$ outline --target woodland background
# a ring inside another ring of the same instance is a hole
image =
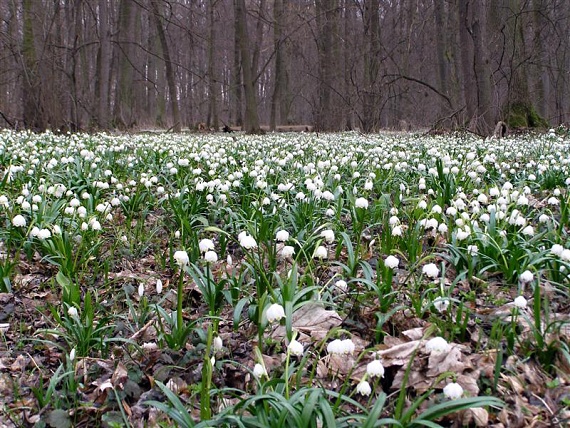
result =
[[[229,124],[255,133],[263,123],[273,129],[278,125],[307,124],[322,132],[357,129],[368,133],[384,128],[429,127],[451,129],[463,128],[488,136],[498,120],[505,120],[512,127],[541,127],[567,123],[570,118],[570,0],[115,0],[1,0],[0,5],[0,127],[66,131],[127,130],[160,127],[176,131],[203,123],[213,130]]]

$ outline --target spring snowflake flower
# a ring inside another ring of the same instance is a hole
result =
[[[394,269],[398,267],[399,265],[399,260],[397,257],[390,255],[384,260],[384,263],[387,268]]]
[[[368,376],[373,377],[378,377],[380,378],[384,376],[385,369],[381,361],[382,360],[374,360],[367,364],[367,372]]]
[[[276,240],[280,242],[284,242],[288,240],[290,236],[289,232],[285,230],[279,230],[276,234]]]
[[[70,306],[67,311],[68,316],[72,317],[73,318],[78,316],[78,311],[76,307],[72,306]]]
[[[223,342],[221,337],[219,336],[217,336],[213,338],[212,346],[213,346],[214,351],[218,351],[222,349],[223,347]]]
[[[340,354],[338,355],[346,354],[350,354],[355,351],[355,346],[351,339],[346,339],[342,340],[338,339],[335,339],[327,345],[327,352],[330,354]]]
[[[143,297],[145,290],[144,284],[142,283],[140,283],[138,287],[138,293],[139,297]]]
[[[204,254],[204,260],[209,263],[213,263],[217,262],[218,258],[217,252],[210,250]]]
[[[564,250],[560,253],[560,257],[562,261],[570,262],[570,249],[562,249]]]
[[[268,376],[268,374],[265,368],[262,364],[256,363],[253,369],[253,375],[258,379],[264,376]]]
[[[281,319],[285,317],[285,314],[283,306],[279,304],[275,303],[269,306],[266,311],[266,316],[269,323],[279,322]]]
[[[448,384],[444,387],[443,392],[446,398],[453,400],[460,398],[463,394],[464,391],[462,387],[457,383],[453,382]]]
[[[392,236],[402,236],[402,227],[398,225],[392,228],[391,233]]]
[[[16,227],[25,227],[27,223],[26,224],[26,220],[23,215],[17,214],[19,215],[14,216],[12,220],[12,224]]]
[[[438,267],[434,263],[430,263],[425,265],[424,265],[422,269],[423,274],[424,274],[430,278],[437,278],[439,274],[440,271]]]
[[[425,345],[426,350],[430,352],[447,352],[449,349],[449,345],[447,341],[442,337],[437,336],[427,341]]]
[[[257,247],[257,243],[255,239],[251,236],[246,233],[247,234],[241,235],[241,238],[239,239],[240,245],[246,249],[252,249]]]
[[[531,282],[534,280],[534,276],[533,273],[528,270],[526,270],[518,276],[521,283],[526,284]]]
[[[525,297],[521,295],[514,299],[514,302],[513,302],[515,306],[516,307],[520,309],[525,309],[527,306],[527,301]]]
[[[40,230],[37,236],[40,240],[44,240],[50,238],[51,236],[51,232],[49,229],[45,228],[44,228]]]
[[[328,251],[326,247],[322,246],[318,246],[315,250],[313,257],[313,258],[320,259],[326,259],[328,256]]]
[[[477,245],[470,245],[468,246],[467,247],[467,254],[472,255],[470,256],[475,256],[477,255],[479,250]]]
[[[564,248],[562,245],[558,244],[554,244],[551,248],[550,252],[555,255],[558,256],[560,256],[564,250]]]
[[[163,284],[161,280],[159,278],[156,283],[156,292],[157,294],[161,294],[163,286]]]
[[[343,293],[347,291],[348,290],[348,286],[347,282],[341,279],[335,282],[334,287]]]
[[[320,235],[326,242],[330,244],[334,242],[335,238],[335,235],[333,230],[329,229],[324,229],[326,230],[321,231]]]
[[[365,380],[361,380],[358,384],[356,388],[357,393],[358,393],[364,396],[368,396],[371,394],[372,390],[370,384]]]
[[[294,339],[288,344],[287,348],[291,355],[297,356],[301,356],[303,355],[304,347],[301,343]]]
[[[295,250],[293,246],[284,246],[281,251],[281,256],[284,258],[288,258],[293,256],[295,252]]]
[[[215,248],[214,242],[210,239],[204,238],[206,239],[202,239],[199,243],[199,248],[201,253],[205,253],[210,250],[214,250]]]
[[[523,229],[522,229],[521,233],[524,235],[529,236],[533,236],[534,234],[534,229],[531,225],[527,226]]]
[[[368,208],[369,204],[368,200],[366,198],[360,197],[355,200],[355,207],[359,208],[366,209]]]
[[[183,267],[189,263],[189,257],[187,252],[185,251],[179,250],[174,253],[173,257],[178,265]]]
[[[438,297],[433,301],[433,305],[439,313],[442,313],[447,311],[447,310],[450,305],[450,300],[447,298]]]

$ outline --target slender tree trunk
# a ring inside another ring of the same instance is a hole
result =
[[[434,3],[434,8],[436,47],[437,74],[440,92],[450,98],[449,83],[449,69],[448,60],[446,55],[447,47],[447,32],[444,24],[446,21],[446,12],[444,3],[436,0]],[[449,105],[440,100],[440,115],[447,116],[449,112]]]
[[[243,126],[243,116],[242,112],[243,108],[242,87],[243,87],[242,83],[241,74],[242,60],[240,52],[240,38],[238,32],[239,27],[237,10],[234,5],[234,42],[233,47],[234,49],[231,84],[233,98],[230,111],[233,111],[234,115],[234,122],[236,126]]]
[[[245,96],[245,117],[244,126],[246,133],[251,134],[262,133],[259,123],[254,77],[252,71],[252,63],[249,48],[249,41],[247,29],[245,2],[244,0],[234,0],[234,6],[236,17],[236,35],[239,39],[240,50],[242,69],[242,74]]]
[[[338,128],[339,124],[333,116],[332,101],[334,61],[335,44],[336,44],[334,33],[336,26],[336,16],[338,5],[338,0],[315,0],[316,20],[318,36],[317,40],[318,60],[318,103],[315,118],[315,129],[321,131],[330,131]]]
[[[217,72],[215,60],[216,59],[215,44],[216,40],[215,23],[215,8],[217,1],[211,0],[208,7],[209,36],[208,45],[208,80],[209,104],[207,120],[207,128],[213,127],[217,131],[219,128],[219,123],[217,101],[218,84],[217,83]]]
[[[364,83],[363,106],[363,116],[362,130],[367,133],[378,130],[379,126],[378,108],[380,95],[377,83],[379,68],[380,32],[380,18],[379,14],[380,4],[380,0],[365,0],[364,7],[364,34],[365,40],[364,63]]]
[[[270,122],[270,130],[275,131],[277,122],[281,123],[282,119],[282,111],[278,110],[281,104],[281,98],[284,91],[285,81],[284,58],[284,52],[282,36],[283,18],[284,11],[283,4],[283,0],[274,0],[274,35],[275,64],[274,71],[274,87],[271,101]]]
[[[135,93],[134,71],[133,66],[136,60],[132,47],[133,45],[131,38],[138,34],[135,30],[135,23],[136,11],[135,6],[131,0],[121,0],[119,10],[117,42],[115,46],[115,60],[118,65],[117,70],[118,74],[115,87],[115,99],[114,122],[117,126],[125,128],[131,128],[136,124],[137,118],[134,101]]]
[[[109,22],[108,0],[99,0],[99,57],[98,80],[98,124],[100,128],[105,129],[109,128],[109,88],[110,78],[111,56],[111,46]]]
[[[162,22],[162,15],[159,8],[158,0],[151,0],[152,9],[154,22],[156,27],[164,58],[169,95],[173,118],[174,123],[172,129],[175,132],[181,132],[181,125],[178,100],[176,80],[173,65],[171,61],[170,52],[166,37],[165,31]]]

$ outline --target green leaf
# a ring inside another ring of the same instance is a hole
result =
[[[72,428],[72,422],[66,410],[60,409],[55,409],[49,413],[48,419],[47,421],[50,426],[56,428]]]

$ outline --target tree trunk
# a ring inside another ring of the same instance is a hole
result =
[[[322,131],[330,131],[338,129],[339,124],[333,116],[332,101],[334,70],[334,52],[336,43],[334,33],[336,26],[336,17],[338,5],[338,0],[315,0],[316,10],[317,37],[318,63],[318,104],[316,108],[315,121],[315,130]]]
[[[209,95],[208,104],[209,102],[207,121],[207,127],[217,130],[219,129],[219,123],[217,101],[217,93],[218,89],[217,80],[217,71],[215,61],[215,41],[216,37],[215,28],[215,8],[217,1],[213,0],[210,0],[208,8],[209,35],[208,46],[208,91]]]
[[[98,126],[102,129],[109,129],[109,118],[108,114],[109,108],[109,90],[110,78],[111,56],[111,46],[109,22],[108,0],[99,0],[99,56],[97,79],[98,83],[98,106],[97,110]]]
[[[275,55],[274,78],[274,87],[271,101],[270,122],[270,130],[275,131],[277,123],[281,124],[283,112],[279,108],[282,104],[281,99],[283,95],[285,85],[284,52],[282,36],[282,32],[284,13],[283,0],[274,0],[274,9],[273,13],[274,17],[274,45]]]
[[[163,53],[166,71],[166,75],[173,118],[173,122],[172,130],[175,132],[181,132],[181,125],[178,100],[177,89],[173,65],[171,61],[170,52],[166,37],[165,31],[162,22],[162,15],[159,8],[158,0],[151,0],[152,11],[155,24]]]
[[[45,130],[47,127],[47,121],[42,106],[42,87],[38,70],[35,45],[34,24],[33,20],[34,14],[32,7],[34,0],[23,0],[23,38],[22,42],[23,70],[22,88],[23,100],[23,123],[25,128],[37,131]]]
[[[380,38],[380,17],[379,13],[380,5],[380,0],[365,0],[364,7],[364,36],[365,40],[364,61],[364,84],[362,124],[362,130],[367,133],[377,131],[379,127],[379,123],[378,108],[380,95],[377,83],[379,70]]]
[[[245,97],[245,116],[244,127],[247,134],[257,134],[262,133],[259,123],[254,78],[252,71],[252,63],[250,59],[249,42],[247,28],[246,12],[244,0],[234,0],[234,6],[236,17],[236,35],[239,39],[239,43],[242,67],[242,74]]]

